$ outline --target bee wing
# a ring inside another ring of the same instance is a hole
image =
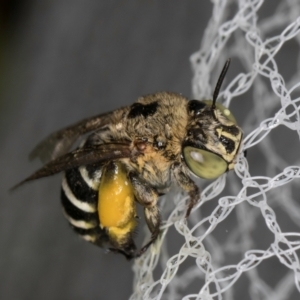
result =
[[[129,143],[117,143],[115,144],[108,144],[94,145],[87,147],[80,148],[68,153],[61,156],[53,160],[46,164],[40,169],[13,187],[11,190],[15,189],[26,182],[49,176],[53,175],[57,173],[83,165],[86,165],[95,163],[99,163],[110,160],[124,158],[128,158],[132,156],[132,150]]]
[[[38,157],[44,163],[54,160],[62,155],[66,154],[72,146],[80,136],[89,132],[94,131],[110,123],[114,123],[120,120],[121,113],[124,109],[120,109],[115,111],[85,119],[77,123],[53,133],[45,139],[39,143],[29,155],[29,159],[32,160]]]

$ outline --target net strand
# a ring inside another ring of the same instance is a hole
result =
[[[274,132],[283,126],[287,130],[295,136],[293,147],[299,147],[300,129],[300,50],[300,2],[296,0],[282,0],[266,18],[261,11],[268,0],[214,0],[212,14],[204,34],[199,51],[193,54],[190,59],[194,75],[192,83],[194,99],[210,99],[212,93],[211,78],[217,78],[217,74],[228,57],[232,57],[232,61],[239,61],[242,71],[233,78],[229,83],[225,82],[218,99],[227,107],[233,101],[243,101],[244,97],[251,95],[252,109],[247,115],[241,125],[245,134],[242,151],[235,167],[235,176],[230,176],[230,180],[224,175],[207,186],[201,193],[201,200],[193,210],[188,222],[184,219],[188,198],[180,194],[176,197],[162,202],[171,201],[175,203],[171,212],[162,210],[165,221],[162,227],[162,233],[157,241],[146,254],[136,260],[133,269],[135,276],[132,299],[186,299],[209,300],[234,299],[235,289],[244,275],[249,283],[247,293],[251,299],[269,299],[275,300],[290,299],[293,292],[300,293],[300,266],[299,262],[300,238],[300,206],[294,196],[300,177],[300,161],[297,157],[292,163],[289,156],[277,151],[280,140],[272,137]],[[246,158],[242,152],[247,149],[257,149],[266,165],[264,175],[252,175]],[[281,265],[282,273],[279,280],[272,284],[268,283],[260,272],[260,266],[274,259]],[[281,73],[278,65],[280,55],[284,54],[291,42],[298,52],[292,57],[284,57],[295,62],[295,68],[288,78]],[[226,231],[226,238],[219,241],[214,235],[227,220],[234,216],[236,225]],[[169,237],[171,229],[175,229],[179,240],[184,241],[175,255],[168,245],[172,242]],[[253,232],[260,230],[269,234],[267,247],[258,248]],[[295,231],[285,231],[277,211],[283,212],[294,226]],[[202,215],[203,207],[217,197],[218,201],[209,215]],[[231,195],[219,196],[226,187]],[[188,288],[193,286],[193,292]]]

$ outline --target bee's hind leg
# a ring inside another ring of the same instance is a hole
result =
[[[133,250],[135,250],[135,246],[132,250],[131,248],[130,251],[126,251],[121,249],[115,248],[110,247],[109,249],[108,247],[108,250],[114,253],[119,253],[123,255],[124,255],[127,260],[130,260],[136,257],[136,256]]]
[[[147,225],[152,235],[150,241],[143,246],[137,253],[136,256],[138,257],[144,253],[148,249],[151,244],[155,242],[159,234],[160,220],[160,216],[159,211],[157,205],[157,201],[159,197],[159,193],[154,189],[148,185],[141,181],[137,174],[131,171],[128,176],[130,180],[134,190],[134,194],[137,200],[144,208],[145,217]]]

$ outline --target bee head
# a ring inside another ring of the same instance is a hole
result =
[[[182,152],[185,162],[190,170],[198,177],[209,179],[214,179],[226,172],[234,167],[236,157],[239,150],[242,138],[242,131],[236,123],[236,120],[230,111],[222,105],[216,102],[221,85],[230,64],[230,60],[227,61],[220,76],[213,95],[213,100],[206,100],[202,101],[196,100],[190,100],[187,106],[189,121],[187,128],[187,135],[182,145]]]

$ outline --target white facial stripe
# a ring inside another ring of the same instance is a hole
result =
[[[65,176],[63,177],[62,186],[63,191],[64,189],[65,194],[68,199],[74,206],[83,211],[89,213],[93,213],[97,211],[96,206],[90,203],[84,202],[81,201],[76,198],[70,189],[67,183]]]

